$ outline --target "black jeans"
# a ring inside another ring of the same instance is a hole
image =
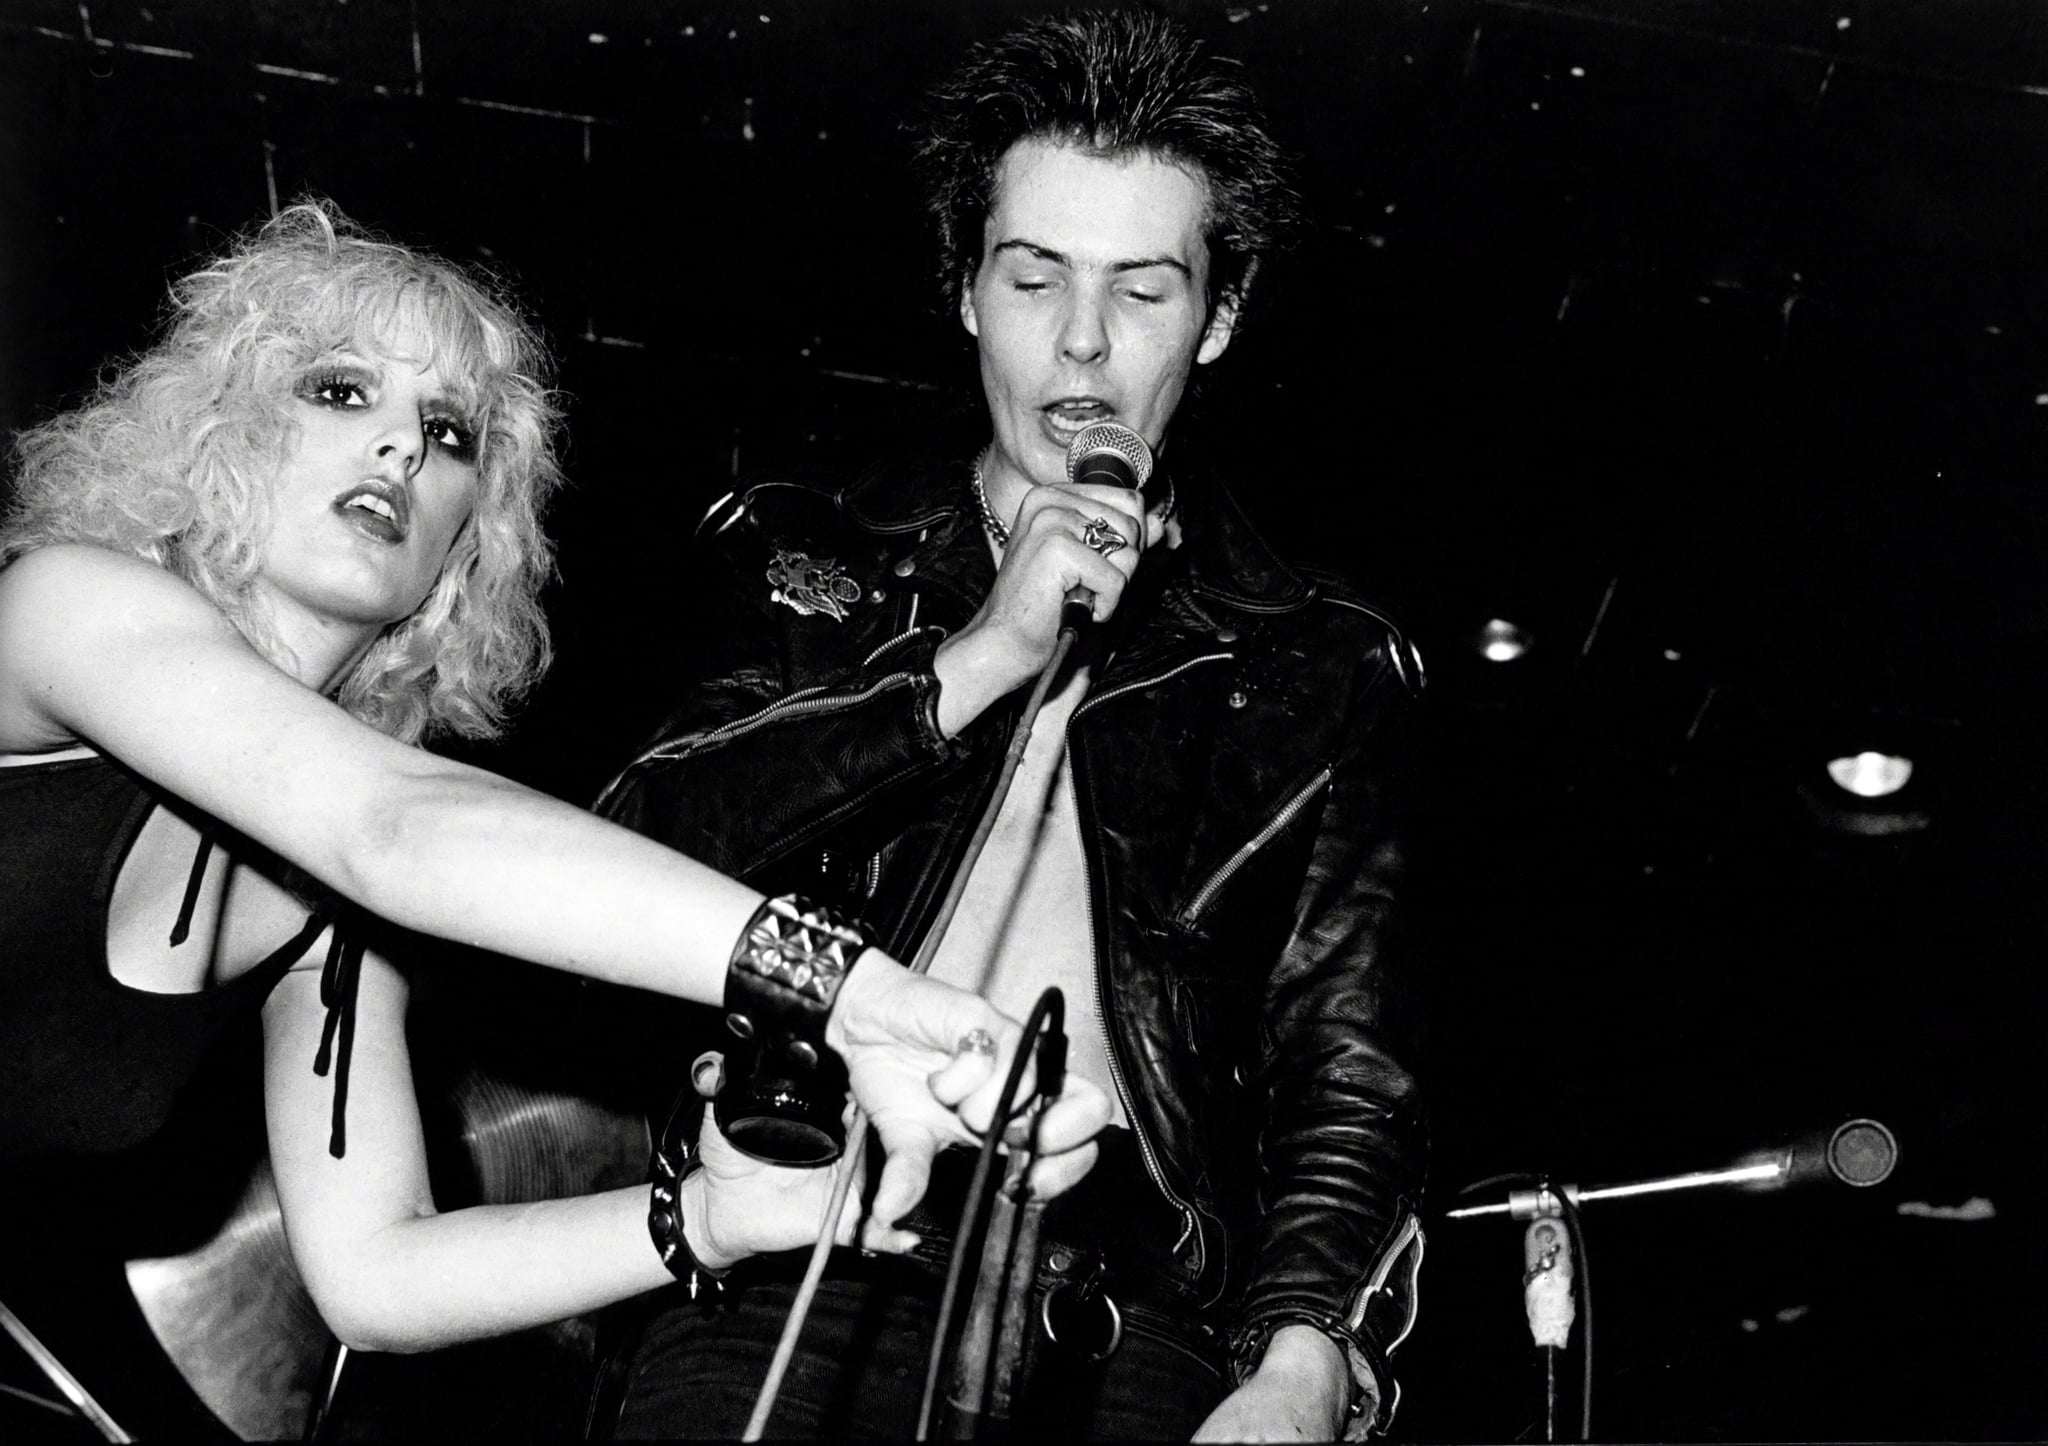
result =
[[[1117,1306],[1123,1329],[1117,1347],[1102,1361],[1047,1337],[1036,1309],[1011,1427],[1019,1435],[1081,1439],[1186,1439],[1228,1391],[1220,1334],[1181,1291],[1171,1261],[1174,1219],[1146,1178],[1125,1131],[1111,1131],[1098,1166],[1076,1190],[1054,1202],[1045,1218],[1039,1296],[1096,1276]],[[915,1433],[944,1271],[944,1252],[969,1162],[963,1151],[941,1159],[926,1206],[904,1223],[926,1237],[920,1258],[869,1258],[837,1251],[812,1307],[765,1433],[771,1437],[909,1438]],[[694,1302],[673,1290],[645,1325],[626,1371],[618,1438],[732,1438],[743,1433],[803,1272],[802,1258],[784,1257],[735,1270],[727,1291]],[[943,1436],[947,1377],[943,1376],[931,1432]],[[974,1272],[970,1267],[954,1321],[963,1317]]]

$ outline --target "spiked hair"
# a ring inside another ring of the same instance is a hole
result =
[[[1210,256],[1208,304],[1228,296],[1241,307],[1261,260],[1290,244],[1300,222],[1300,204],[1290,169],[1237,62],[1212,54],[1177,23],[1147,10],[1108,9],[1040,19],[973,50],[959,70],[931,93],[914,155],[928,212],[939,233],[941,285],[950,304],[971,281],[981,262],[985,221],[994,204],[997,167],[1013,145],[1029,137],[1068,143],[1109,159],[1146,152],[1186,167],[1207,185],[1203,234]]]

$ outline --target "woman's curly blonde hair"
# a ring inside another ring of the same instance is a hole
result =
[[[254,590],[270,522],[270,479],[296,440],[293,398],[311,368],[339,353],[388,358],[398,337],[428,337],[431,355],[406,359],[438,367],[476,422],[479,478],[476,505],[426,599],[411,616],[387,629],[339,686],[340,706],[380,730],[409,743],[443,732],[475,738],[495,735],[509,706],[545,671],[551,652],[538,593],[552,573],[552,549],[539,524],[545,502],[562,480],[554,445],[561,412],[548,386],[549,360],[533,328],[488,282],[434,256],[379,239],[352,223],[327,201],[293,205],[175,285],[160,342],[102,384],[87,404],[23,432],[16,440],[12,500],[0,532],[0,564],[52,542],[83,542],[144,558],[180,576],[215,603],[259,650],[283,662]]]

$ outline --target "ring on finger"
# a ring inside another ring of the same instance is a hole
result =
[[[1128,545],[1128,540],[1104,516],[1097,516],[1089,521],[1083,529],[1082,540],[1085,545],[1106,558]]]

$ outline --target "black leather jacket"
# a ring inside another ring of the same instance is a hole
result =
[[[1402,917],[1407,846],[1402,823],[1421,661],[1390,622],[1339,582],[1294,571],[1268,551],[1223,488],[1178,474],[1185,543],[1149,554],[1109,625],[1090,692],[1069,721],[1068,744],[1085,853],[1100,1000],[1118,1090],[1153,1180],[1184,1222],[1176,1254],[1206,1302],[1225,1305],[1240,1375],[1280,1324],[1309,1321],[1349,1344],[1353,1368],[1390,1383],[1386,1355],[1412,1324],[1426,1133],[1412,1061],[1417,1026]],[[961,459],[874,467],[844,491],[820,476],[767,480],[713,509],[694,568],[707,602],[677,643],[693,686],[655,741],[604,791],[599,810],[769,891],[796,889],[854,907],[901,958],[914,952],[986,801],[1022,702],[1013,696],[948,741],[936,726],[935,647],[972,616],[995,576]],[[1381,1390],[1381,1429],[1395,1393]]]

